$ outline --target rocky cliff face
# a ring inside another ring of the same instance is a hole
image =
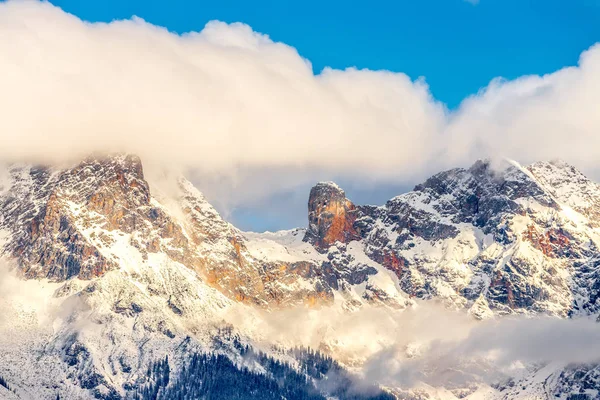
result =
[[[327,249],[336,242],[347,243],[351,241],[360,239],[360,236],[356,229],[355,224],[356,218],[358,211],[352,202],[346,198],[345,193],[339,186],[332,182],[322,182],[313,187],[310,192],[308,204],[308,216],[309,224],[304,240],[310,242],[318,249],[322,251]]]
[[[50,167],[12,166],[0,199],[0,226],[5,233],[4,253],[16,261],[23,276],[63,281],[73,278],[92,279],[114,269],[147,262],[158,253],[195,271],[204,280],[232,299],[262,306],[283,306],[297,304],[331,304],[336,292],[351,303],[373,301],[372,290],[357,297],[349,288],[366,282],[376,292],[383,290],[369,278],[387,270],[399,283],[378,298],[395,298],[390,303],[408,304],[411,297],[426,299],[437,297],[457,307],[467,307],[480,318],[495,313],[540,312],[564,316],[576,313],[598,311],[598,246],[597,218],[600,208],[600,187],[563,162],[537,163],[529,167],[508,164],[497,169],[481,160],[468,169],[455,169],[435,175],[408,193],[397,197],[379,207],[354,205],[335,183],[319,183],[311,190],[308,205],[308,227],[302,239],[317,251],[301,249],[296,237],[292,247],[273,238],[250,237],[224,221],[189,182],[179,178],[175,212],[153,195],[138,157],[122,155],[85,160],[75,167],[58,170]],[[257,246],[253,239],[284,250],[288,255],[281,258],[278,252],[253,251]]]
[[[382,207],[356,206],[346,199],[342,190],[331,184],[318,184],[311,192],[309,203],[309,228],[305,238],[323,253],[328,247],[357,241],[368,258],[397,275],[400,291],[409,296],[425,299],[441,298],[457,307],[466,307],[479,317],[509,313],[539,312],[565,316],[585,310],[597,310],[598,234],[596,230],[599,188],[571,166],[561,162],[537,163],[527,168],[511,163],[494,168],[487,162],[479,161],[468,169],[455,169],[437,174],[416,187],[413,191],[390,200]]]
[[[0,376],[9,375],[28,383],[38,375],[45,377],[39,387],[44,396],[54,393],[55,382],[65,382],[73,397],[119,398],[133,384],[145,366],[168,353],[183,359],[187,351],[230,351],[212,345],[226,310],[241,304],[247,312],[304,307],[330,308],[336,312],[352,313],[364,308],[399,310],[412,307],[418,300],[439,300],[451,309],[465,309],[478,320],[509,314],[546,314],[566,318],[583,317],[597,318],[600,312],[600,187],[565,162],[537,163],[526,167],[513,163],[497,166],[481,160],[469,168],[459,168],[439,173],[382,206],[354,205],[334,182],[319,183],[309,192],[307,229],[261,234],[243,232],[226,222],[191,183],[179,176],[175,181],[175,193],[163,194],[146,179],[140,159],[129,154],[87,159],[69,169],[46,166],[12,165],[0,178],[0,244],[4,260],[14,265],[21,276],[49,288],[48,301],[67,310],[51,324],[23,339],[21,347],[10,344],[9,336],[0,337],[1,358]],[[567,393],[566,387],[596,384],[576,378],[580,375],[597,376],[595,365],[551,372],[556,394]],[[533,387],[532,376],[525,376],[516,386]],[[28,314],[19,313],[15,318],[33,324]],[[336,343],[323,343],[325,349],[335,349]],[[499,393],[506,394],[517,389],[508,386]]]
[[[338,274],[333,266],[322,268],[318,254],[308,257],[257,259],[247,248],[248,240],[244,234],[222,219],[216,211],[185,178],[176,178],[177,193],[169,198],[151,193],[150,184],[146,181],[140,159],[130,155],[116,155],[111,157],[90,158],[73,167],[60,169],[42,166],[11,166],[0,196],[0,227],[4,233],[3,254],[18,265],[19,271],[26,277],[63,282],[73,278],[88,280],[103,276],[106,272],[119,268],[135,273],[140,265],[151,264],[156,257],[163,256],[192,270],[206,282],[233,300],[262,306],[280,307],[301,304],[331,304]],[[343,234],[351,225],[335,228]]]

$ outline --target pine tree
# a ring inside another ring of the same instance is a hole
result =
[[[2,377],[0,375],[0,386],[2,386],[6,388],[7,390],[11,390],[11,389],[8,384],[6,380]]]

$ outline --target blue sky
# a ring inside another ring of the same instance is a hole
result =
[[[407,73],[412,79],[424,76],[434,97],[454,110],[464,98],[487,85],[492,78],[500,76],[511,79],[530,74],[545,74],[576,63],[581,52],[600,40],[600,0],[481,0],[475,4],[463,0],[359,1],[200,1],[106,0],[102,1],[54,0],[54,4],[86,21],[108,21],[138,16],[153,24],[166,27],[174,32],[200,31],[208,21],[244,22],[255,30],[296,48],[300,54],[311,62],[315,73],[328,66],[340,69],[352,66],[377,70],[382,69]],[[309,186],[302,192],[279,193],[274,199],[272,207],[240,208],[233,210],[230,218],[243,229],[272,230],[306,224],[305,207]],[[374,190],[346,185],[349,197],[359,203],[384,203],[389,197],[411,187],[415,181]]]
[[[502,76],[510,79],[527,74],[544,74],[576,63],[581,52],[600,39],[600,0],[481,0],[475,5],[464,0],[358,1],[248,1],[242,0],[202,1],[180,0],[163,1],[147,0],[107,0],[101,1],[55,0],[53,4],[88,21],[108,21],[138,16],[153,24],[163,26],[178,33],[201,30],[208,21],[215,19],[227,22],[244,22],[257,31],[297,48],[301,55],[311,61],[316,74],[325,66],[340,68],[352,66],[403,72],[414,78],[425,76],[435,97],[453,108],[466,96],[474,93],[495,77]]]

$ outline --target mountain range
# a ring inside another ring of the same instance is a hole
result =
[[[507,367],[491,355],[463,358],[450,366],[429,354],[440,339],[459,340],[466,331],[454,332],[453,327],[473,329],[504,321],[598,321],[600,313],[600,186],[563,161],[539,162],[525,166],[512,161],[478,161],[470,167],[440,172],[381,206],[355,205],[335,182],[319,182],[309,192],[306,228],[264,233],[243,232],[225,220],[184,176],[167,175],[156,181],[146,178],[141,160],[132,154],[90,157],[70,167],[6,164],[0,172],[0,244],[3,267],[0,294],[0,399],[163,399],[226,398],[467,400],[498,399],[545,399],[584,400],[600,398],[600,366],[591,360],[520,360]],[[399,366],[426,365],[406,380],[403,374],[374,374],[375,361],[392,348]],[[437,327],[423,334],[420,325]]]

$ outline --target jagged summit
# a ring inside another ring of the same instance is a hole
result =
[[[153,197],[139,158],[132,155],[116,154],[107,156],[92,156],[69,168],[23,165],[10,169],[5,189],[0,194],[0,227],[4,232],[3,254],[14,263],[25,277],[63,282],[74,278],[89,280],[103,276],[110,271],[117,270],[138,274],[147,267],[166,263],[177,263],[195,273],[209,285],[233,300],[265,306],[269,305],[329,302],[333,295],[326,278],[317,276],[317,264],[311,260],[296,259],[292,262],[275,259],[260,262],[248,249],[248,240],[243,233],[225,221],[196,188],[183,177],[173,177],[178,191],[167,199]]]
[[[556,200],[589,218],[588,222],[597,227],[600,220],[600,185],[586,177],[583,173],[573,166],[561,160],[556,160],[549,162],[537,162],[527,168],[544,187]]]
[[[587,178],[573,167],[563,162],[536,163],[529,166],[522,166],[515,162],[494,163],[489,160],[479,160],[468,168],[457,168],[436,174],[415,187],[413,191],[397,196],[380,207],[354,205],[340,188],[327,184],[318,184],[311,191],[309,199],[309,227],[304,238],[324,254],[339,245],[360,243],[368,257],[396,275],[403,292],[424,299],[442,296],[457,305],[471,307],[474,313],[481,316],[491,313],[538,312],[566,315],[581,307],[573,305],[572,300],[579,290],[589,293],[588,283],[572,284],[584,272],[576,271],[577,266],[595,262],[596,253],[588,247],[598,248],[596,228],[599,218],[600,186]],[[586,307],[599,308],[594,294]],[[573,267],[569,273],[556,273]]]
[[[117,265],[101,253],[77,223],[80,211],[93,212],[96,217],[87,219],[86,224],[98,223],[110,230],[118,228],[130,232],[136,230],[142,207],[147,207],[150,200],[148,184],[144,179],[141,161],[135,156],[115,155],[104,157],[89,157],[72,168],[62,169],[46,166],[14,166],[10,169],[8,182],[0,196],[0,206],[2,210],[1,228],[12,233],[3,251],[14,257],[23,273],[29,277],[44,277],[61,280],[77,277],[87,279],[100,275]]]
[[[356,219],[356,208],[352,202],[346,198],[345,192],[336,184],[332,182],[320,182],[313,187],[310,192],[308,204],[308,219],[309,225],[304,240],[310,242],[319,250],[325,250],[331,245],[338,241],[344,243],[361,238],[353,225]]]

